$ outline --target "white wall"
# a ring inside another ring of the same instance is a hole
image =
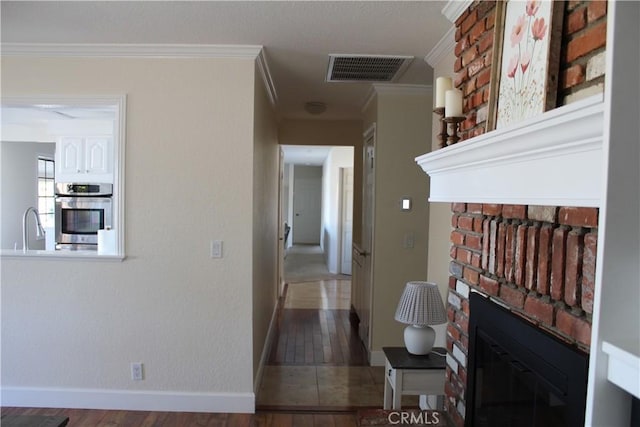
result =
[[[331,149],[324,163],[323,168],[322,203],[322,224],[324,249],[324,253],[328,268],[331,273],[335,274],[339,274],[340,258],[340,226],[341,220],[340,216],[341,194],[340,190],[341,168],[348,168],[353,167],[354,159],[354,151],[353,147],[336,147]]]
[[[53,93],[78,96],[127,94],[126,194],[126,261],[117,262],[2,259],[2,277],[2,404],[29,404],[111,406],[135,409],[164,407],[214,411],[251,411],[253,407],[254,340],[253,336],[254,176],[254,59],[148,59],[3,57],[2,62],[2,96],[32,95]],[[224,258],[215,260],[208,257],[211,239],[224,240]],[[129,363],[144,362],[145,381],[130,381]]]
[[[23,142],[11,142],[3,141],[0,145],[0,157],[1,161],[0,178],[1,192],[0,196],[1,240],[0,249],[14,249],[16,242],[18,249],[22,248],[22,220],[25,210],[29,207],[38,208],[37,190],[38,156],[44,156],[48,158],[53,158],[55,150],[55,144],[51,143]],[[28,225],[29,249],[44,249],[45,240],[35,240],[35,218],[29,214]]]

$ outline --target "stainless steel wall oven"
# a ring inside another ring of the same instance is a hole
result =
[[[112,227],[112,198],[113,188],[112,184],[66,183],[56,183],[55,218],[56,249],[83,250],[97,250],[97,238],[98,230]]]

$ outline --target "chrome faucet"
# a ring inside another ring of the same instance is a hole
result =
[[[25,211],[23,217],[22,227],[23,235],[23,252],[27,253],[28,247],[27,219],[29,212],[33,212],[35,216],[36,220],[36,229],[37,237],[41,238],[45,236],[45,231],[42,226],[39,217],[38,211],[33,207],[28,207]]]

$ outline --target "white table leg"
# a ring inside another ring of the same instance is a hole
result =
[[[392,409],[397,410],[401,410],[401,405],[403,385],[403,369],[396,369],[396,377],[395,388],[393,396],[393,404]]]
[[[384,402],[383,409],[387,410],[391,409],[393,390],[389,379],[386,375],[385,377],[384,398]]]

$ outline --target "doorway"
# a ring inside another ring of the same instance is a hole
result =
[[[282,176],[281,191],[282,235],[284,252],[283,262],[299,268],[301,261],[309,260],[318,267],[326,266],[326,272],[315,271],[316,276],[321,273],[325,275],[351,274],[351,252],[353,228],[353,147],[299,146],[282,146],[284,163]],[[314,254],[319,256],[300,258],[306,251],[308,255]],[[287,279],[287,273],[283,271],[283,282],[292,281]],[[297,271],[297,275],[306,273]],[[293,257],[301,259],[288,259]]]
[[[341,168],[340,173],[340,187],[339,192],[341,197],[340,210],[340,267],[339,272],[348,275],[352,274],[353,219],[353,173],[354,167]]]

